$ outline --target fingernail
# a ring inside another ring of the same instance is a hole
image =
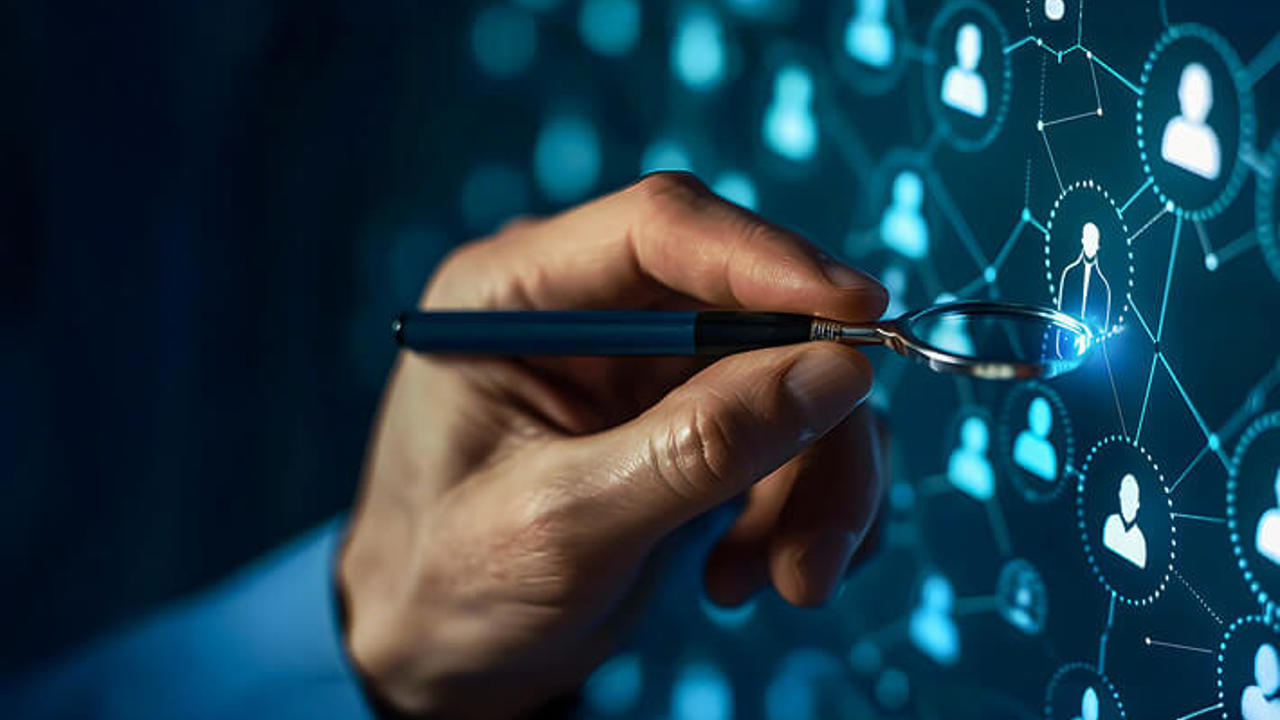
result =
[[[805,425],[801,430],[801,441],[807,441],[824,433],[849,414],[868,394],[870,387],[870,374],[864,362],[860,367],[853,358],[857,356],[835,347],[811,350],[801,355],[787,372],[783,382],[806,414]]]
[[[843,289],[868,288],[878,284],[868,276],[836,260],[823,252],[818,258],[824,273],[828,280],[837,287]]]
[[[843,577],[844,573],[857,546],[857,535],[849,532],[831,532],[819,536],[810,543],[807,548],[801,551],[797,560],[797,569],[810,596],[821,602],[827,602]]]

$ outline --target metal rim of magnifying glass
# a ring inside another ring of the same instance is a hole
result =
[[[985,379],[1011,379],[1050,378],[1072,371],[1081,365],[1086,354],[1082,352],[1071,358],[1052,359],[1041,362],[999,362],[987,361],[938,349],[911,331],[911,326],[925,317],[950,314],[968,316],[992,315],[1015,316],[1046,321],[1047,325],[1061,328],[1085,338],[1086,347],[1093,343],[1093,334],[1085,323],[1078,319],[1051,308],[1014,303],[983,301],[965,301],[934,306],[902,316],[894,320],[876,325],[874,329],[884,343],[901,355],[919,360],[935,370],[964,374]]]

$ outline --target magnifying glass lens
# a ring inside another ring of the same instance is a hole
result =
[[[1075,319],[1047,309],[991,303],[963,303],[952,306],[936,307],[907,318],[905,330],[920,344],[934,352],[936,364],[949,364],[943,356],[967,361],[965,371],[974,375],[994,377],[1050,376],[1060,374],[1078,366],[1090,348],[1091,336],[1086,326]]]

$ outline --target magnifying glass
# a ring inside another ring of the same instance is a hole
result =
[[[881,345],[936,370],[986,379],[1051,378],[1078,368],[1095,343],[1095,336],[1085,322],[1050,308],[1002,302],[969,301],[937,305],[891,320],[857,324],[791,314],[720,311],[680,312],[652,311],[412,311],[399,314],[393,324],[394,339],[403,347],[421,353],[477,354],[519,356],[544,355],[583,356],[721,355],[814,340],[827,340],[862,346]]]

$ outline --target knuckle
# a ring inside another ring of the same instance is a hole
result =
[[[651,452],[651,462],[659,477],[678,495],[687,498],[703,495],[709,487],[721,487],[729,485],[737,477],[739,465],[733,442],[735,435],[733,418],[742,411],[738,402],[718,395],[706,394],[689,403],[687,409],[673,420],[662,441]]]
[[[635,192],[644,200],[650,213],[666,218],[678,218],[705,203],[711,198],[710,190],[692,173],[680,171],[660,171],[645,176],[634,187]]]

